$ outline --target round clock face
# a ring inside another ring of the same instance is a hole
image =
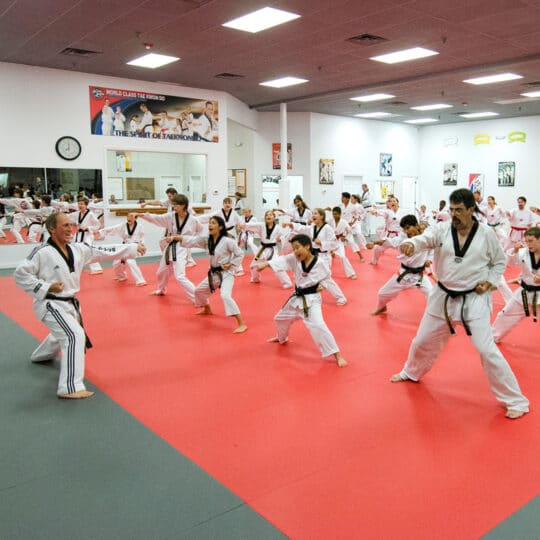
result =
[[[56,151],[60,157],[66,160],[73,160],[77,158],[81,153],[81,145],[78,140],[72,137],[68,136],[64,136],[59,139],[56,143]]]

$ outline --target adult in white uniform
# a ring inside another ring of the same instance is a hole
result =
[[[324,260],[313,252],[311,240],[307,235],[300,234],[294,236],[291,240],[294,253],[263,262],[259,264],[259,271],[271,265],[275,272],[289,270],[293,272],[295,279],[295,291],[274,318],[278,335],[268,341],[283,344],[287,342],[290,328],[294,321],[301,319],[310,333],[322,356],[327,357],[333,355],[339,367],[345,367],[347,363],[340,352],[335,339],[325,323],[322,313],[322,300],[319,291],[324,288],[323,282],[330,280],[330,269]]]
[[[195,306],[204,308],[198,314],[205,315],[212,314],[209,302],[210,295],[218,288],[224,305],[226,316],[233,316],[237,322],[237,326],[233,333],[243,333],[248,329],[241,315],[240,310],[232,296],[236,269],[241,263],[243,254],[235,239],[227,234],[225,222],[220,216],[214,216],[209,219],[208,227],[209,235],[199,236],[179,236],[179,242],[186,247],[200,247],[208,250],[210,267],[206,278],[197,285],[195,292]]]
[[[153,214],[147,213],[140,215],[141,219],[165,228],[166,232],[163,242],[163,252],[157,272],[157,288],[152,294],[158,296],[165,295],[170,276],[174,275],[179,285],[184,291],[190,301],[195,304],[195,286],[187,277],[185,271],[188,260],[188,250],[180,242],[181,235],[195,236],[202,233],[203,228],[200,222],[189,211],[189,200],[185,195],[179,194],[173,197],[173,211],[165,214]]]
[[[506,212],[507,217],[510,225],[510,230],[507,248],[513,247],[519,242],[524,242],[524,232],[535,224],[536,218],[533,212],[525,207],[527,200],[524,196],[520,196],[517,199],[518,208]]]
[[[264,223],[248,223],[244,225],[240,225],[240,229],[250,232],[256,235],[260,238],[261,242],[260,246],[253,259],[250,266],[251,279],[250,283],[260,283],[260,277],[258,267],[259,263],[270,261],[276,253],[279,245],[283,242],[283,228],[276,223],[275,215],[272,210],[265,211]],[[291,280],[285,271],[276,271],[275,274],[284,289],[288,289],[292,287]]]
[[[91,346],[83,328],[79,303],[75,296],[80,291],[80,277],[84,266],[92,261],[132,257],[145,252],[144,246],[132,244],[96,248],[82,243],[70,244],[72,229],[69,217],[63,213],[53,213],[46,219],[46,226],[51,236],[48,242],[36,247],[28,257],[18,265],[14,273],[15,283],[34,298],[33,306],[37,317],[49,328],[50,333],[31,355],[32,362],[40,362],[53,359],[61,352],[60,374],[58,383],[57,394],[59,398],[87,398],[94,393],[85,389],[84,380],[85,347]]]
[[[108,136],[112,135],[113,126],[114,118],[114,112],[110,105],[110,101],[106,98],[104,101],[104,105],[102,109],[101,115],[102,125],[102,134]]]
[[[523,319],[532,315],[533,322],[537,323],[538,311],[538,298],[540,294],[540,227],[532,227],[525,232],[526,247],[519,243],[507,252],[510,263],[521,266],[520,286],[514,293],[511,299],[498,314],[494,322],[493,329],[494,338],[497,343],[516,325]]]
[[[77,200],[78,211],[70,214],[70,219],[77,227],[77,229],[74,240],[76,242],[85,243],[91,246],[94,245],[94,233],[98,231],[101,226],[96,216],[88,207],[89,202],[87,198],[81,198]],[[100,274],[104,271],[98,261],[89,264],[91,274]]]
[[[492,303],[490,291],[499,280],[505,268],[505,256],[494,233],[485,225],[479,223],[472,217],[476,206],[472,193],[467,189],[459,189],[450,194],[450,210],[452,221],[429,228],[421,235],[401,244],[400,249],[407,256],[412,256],[416,250],[434,250],[439,282],[428,298],[427,306],[416,336],[412,341],[407,360],[402,371],[391,377],[391,382],[418,381],[429,371],[449,338],[455,331],[453,324],[462,323],[478,352],[492,392],[507,408],[506,416],[515,419],[528,412],[529,401],[522,393],[513,372],[494,342],[490,321]]]
[[[113,126],[115,134],[117,133],[115,132],[121,132],[125,131],[125,124],[126,118],[122,112],[121,107],[122,106],[117,106],[114,115]]]
[[[126,222],[104,228],[99,231],[100,240],[108,236],[114,236],[120,238],[123,244],[144,244],[144,231],[141,225],[137,221],[137,214],[133,213],[129,213],[126,218]],[[132,275],[135,280],[136,286],[144,286],[147,284],[140,269],[137,264],[135,259],[128,258],[126,259],[118,259],[113,262],[113,270],[116,281],[123,281],[127,280],[126,266],[128,267]]]
[[[370,314],[377,315],[387,312],[387,304],[398,296],[402,291],[412,288],[418,288],[424,295],[427,298],[433,287],[430,280],[424,276],[424,272],[430,253],[424,250],[413,253],[410,257],[400,253],[397,258],[402,264],[397,276],[393,275],[383,286],[378,293],[378,303],[376,309]],[[398,247],[401,243],[414,236],[418,236],[421,232],[417,219],[414,215],[409,214],[403,217],[400,222],[403,232],[400,236],[384,241],[391,243],[393,247]]]
[[[362,224],[362,232],[366,238],[370,236],[371,232],[371,214],[368,212],[371,210],[373,203],[372,197],[367,184],[363,183],[362,186],[362,192],[360,195],[360,203],[366,211],[365,219]]]
[[[366,248],[367,241],[364,235],[363,226],[364,221],[368,218],[368,214],[360,202],[360,195],[351,194],[351,203],[354,209],[354,221],[348,225],[351,227],[352,234],[358,238],[358,245],[361,250]],[[365,260],[360,250],[359,253],[360,261],[364,262]]]
[[[486,223],[495,233],[503,249],[507,244],[508,240],[508,236],[503,226],[506,221],[506,214],[504,210],[498,206],[493,196],[487,196],[487,207],[485,208],[486,216]]]

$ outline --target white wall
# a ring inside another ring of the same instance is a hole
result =
[[[485,174],[484,189],[484,196],[493,195],[502,208],[512,208],[516,206],[516,198],[521,195],[526,196],[531,204],[540,204],[540,197],[538,190],[538,150],[540,146],[540,117],[536,116],[433,126],[426,126],[420,129],[420,182],[421,194],[420,201],[432,208],[436,207],[440,199],[447,198],[451,191],[460,187],[468,187],[469,173],[481,173]],[[516,162],[516,172],[515,187],[498,187],[498,162],[511,161]],[[458,183],[457,187],[443,186],[443,171],[444,163],[458,163]],[[525,143],[508,141],[508,134],[515,131],[523,131],[527,135]],[[475,145],[473,139],[476,134],[490,134],[490,144]]]
[[[256,182],[255,173],[255,150],[254,146],[255,136],[255,130],[245,126],[232,120],[228,119],[227,123],[228,139],[228,169],[246,169],[246,185],[247,195],[245,201],[245,208],[253,208],[257,199],[254,190]],[[229,193],[229,195],[234,195],[234,193]]]

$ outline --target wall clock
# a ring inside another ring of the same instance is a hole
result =
[[[69,161],[74,160],[80,156],[82,148],[79,141],[73,137],[69,136],[64,136],[59,138],[56,144],[55,148],[58,155],[62,158]]]

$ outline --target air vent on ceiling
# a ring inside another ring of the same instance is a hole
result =
[[[225,73],[222,73],[215,75],[215,78],[226,79],[237,79],[246,77],[243,75],[236,74],[224,72]]]
[[[531,86],[533,87],[540,86],[540,81],[532,81],[534,82],[529,82],[523,85],[526,86]]]
[[[367,33],[364,33],[347,39],[346,41],[357,44],[366,46],[375,44],[387,41],[387,39],[380,36],[375,35]]]
[[[385,107],[387,105],[397,106],[400,106],[407,105],[407,103],[402,101],[393,101],[385,103]]]
[[[94,55],[101,54],[101,52],[82,49],[70,47],[68,47],[63,50],[62,50],[60,54],[71,56],[84,57],[90,57]]]

